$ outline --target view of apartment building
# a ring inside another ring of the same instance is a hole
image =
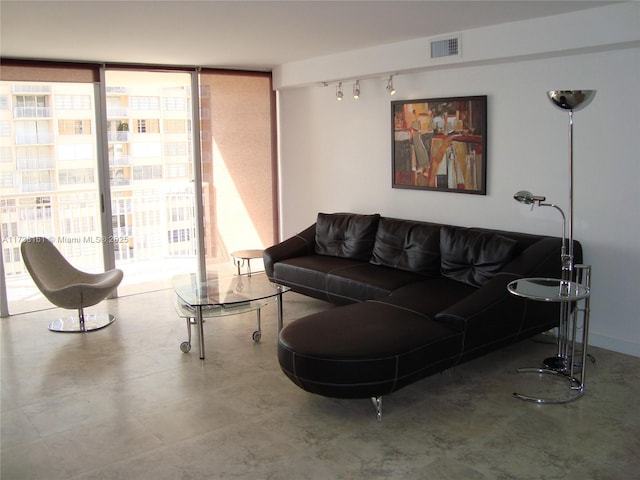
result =
[[[232,262],[231,251],[263,247],[274,241],[276,224],[273,161],[273,97],[270,76],[209,71],[163,71],[119,68],[103,69],[100,78],[69,81],[73,74],[63,66],[58,80],[45,81],[34,71],[9,75],[5,66],[0,87],[0,229],[7,302],[12,313],[48,307],[25,270],[20,254],[20,242],[30,236],[47,236],[73,265],[86,271],[99,271],[112,264],[126,273],[117,293],[122,295],[170,287],[173,276],[201,268],[203,260],[208,265]],[[198,212],[202,219],[202,229],[198,231]],[[194,128],[194,118],[199,118],[199,128]],[[199,79],[194,93],[194,78]]]
[[[102,269],[102,250],[106,243],[113,248],[117,262],[132,262],[148,259],[179,257],[195,257],[196,248],[190,91],[185,85],[151,87],[147,84],[107,87],[106,105],[108,162],[108,183],[111,197],[112,231],[106,234],[101,228],[100,213],[102,197],[100,191],[99,128],[93,84],[6,82],[0,83],[0,214],[3,259],[8,280],[25,275],[19,248],[21,240],[29,236],[42,235],[52,238],[62,253],[79,268]]]

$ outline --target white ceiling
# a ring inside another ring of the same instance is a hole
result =
[[[524,0],[518,1],[404,1],[398,0],[376,1],[258,1],[168,0],[162,1],[102,0],[66,1],[0,0],[0,56],[21,58],[153,64],[270,70],[280,64],[357,49],[455,32],[491,25],[571,12],[617,2]]]

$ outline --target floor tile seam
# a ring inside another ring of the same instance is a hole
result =
[[[0,453],[18,446],[22,446],[36,441],[44,441],[44,440],[41,434],[34,424],[30,417],[25,413],[21,406],[16,408],[9,411],[20,411],[25,419],[28,421],[31,427],[37,436],[37,440],[33,440],[16,445],[12,447],[4,448],[2,446],[2,442],[0,442]]]
[[[69,467],[65,467],[65,460],[50,449],[50,444],[56,444],[56,435],[65,438],[72,433],[73,429],[44,437],[42,440],[49,450],[51,454],[67,473],[67,478],[81,477],[92,471],[99,471],[113,464],[123,461],[128,461],[132,458],[152,452],[160,448],[166,447],[165,443],[152,432],[144,425],[140,422],[136,420],[139,431],[148,436],[155,441],[158,445],[144,449],[132,455],[128,453],[122,457],[108,463],[102,464],[88,470],[83,468],[76,472],[72,472]],[[82,427],[78,426],[77,428],[87,428],[87,425],[82,425]],[[101,452],[100,458],[104,458],[104,452]]]
[[[46,433],[42,432],[34,425],[35,430],[41,440],[48,442],[56,437],[60,437],[65,436],[76,430],[86,429],[92,427],[99,427],[103,425],[107,422],[116,423],[112,421],[117,418],[117,421],[123,421],[123,419],[128,418],[135,421],[139,427],[144,428],[146,432],[148,430],[132,412],[124,416],[120,412],[116,413],[112,412],[104,416],[99,417],[93,416],[88,416],[86,420],[80,422],[68,424],[65,428],[51,431],[51,433]],[[151,432],[147,432],[155,437],[157,436]],[[29,421],[33,424],[30,418]]]
[[[72,401],[78,397],[78,395],[88,392],[91,392],[99,389],[103,386],[101,384],[97,384],[90,387],[82,388],[74,391],[63,393],[56,395],[51,395],[47,394],[46,396],[38,397],[37,400],[30,403],[22,403],[19,397],[15,399],[16,402],[20,408],[26,409],[30,408],[34,408],[39,405],[46,403],[50,403],[53,401],[61,400],[69,397]],[[27,415],[27,411],[23,412]]]
[[[65,474],[65,479],[69,478],[71,477],[71,473],[68,468],[65,467],[64,463],[55,453],[52,449],[49,443],[45,438],[41,438],[15,447],[15,450],[26,449],[39,451],[43,448],[46,449],[48,456],[55,461],[60,470]],[[30,446],[35,443],[36,448]],[[3,457],[6,453],[8,452],[3,452]]]
[[[68,476],[66,480],[70,480],[84,478],[91,474],[107,470],[113,467],[114,465],[123,464],[131,461],[151,454],[162,449],[171,448],[171,445],[166,444],[149,431],[149,433],[161,443],[158,446],[130,455],[124,457],[88,470],[83,470],[71,475],[66,468]],[[63,462],[55,456],[56,459],[64,466]]]
[[[250,429],[254,426],[257,426],[253,430],[269,437],[272,441],[262,439],[265,445],[273,445],[276,439],[291,448],[287,452],[288,456],[291,451],[296,451],[302,454],[307,453],[308,449],[298,443],[292,441],[286,434],[284,435],[279,431],[273,430],[263,431],[261,426],[265,424],[265,417],[271,417],[270,413],[263,414],[244,418],[241,422],[224,425],[215,429],[192,436],[187,439],[182,439],[171,446],[176,449],[181,444],[196,441],[204,441],[213,434],[222,434],[224,438],[231,438],[230,443],[239,444],[243,443],[242,438],[237,439],[232,433],[237,430]],[[232,435],[226,435],[227,432]]]

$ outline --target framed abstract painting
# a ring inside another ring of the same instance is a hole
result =
[[[487,96],[468,96],[466,97],[451,97],[391,102],[392,118],[392,187],[397,188],[431,190],[486,195],[487,137]]]

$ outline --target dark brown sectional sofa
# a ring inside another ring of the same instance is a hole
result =
[[[558,304],[528,301],[508,294],[507,283],[525,277],[559,278],[561,239],[547,236],[440,224],[349,213],[329,214],[319,213],[315,224],[298,234],[265,250],[263,257],[267,275],[274,282],[291,287],[294,291],[339,305],[334,308],[298,319],[286,325],[280,333],[278,345],[279,362],[283,371],[296,385],[312,393],[339,398],[372,398],[380,416],[382,396],[425,377],[557,326],[559,315]],[[575,262],[582,262],[580,243],[574,245]]]

